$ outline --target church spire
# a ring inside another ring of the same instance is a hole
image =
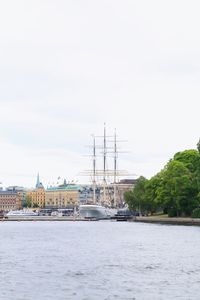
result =
[[[39,172],[38,171],[37,177],[36,188],[38,188],[40,184],[39,176]]]
[[[43,188],[43,186],[41,182],[40,183],[39,175],[39,171],[37,175],[36,189],[41,188]]]

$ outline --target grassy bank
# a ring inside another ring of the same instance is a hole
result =
[[[135,217],[134,220],[136,222],[153,223],[161,224],[178,225],[185,225],[192,226],[192,225],[196,226],[200,226],[200,219],[192,218],[175,217],[173,218],[168,217],[165,215],[159,215],[157,216],[139,217]]]

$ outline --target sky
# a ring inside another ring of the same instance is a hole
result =
[[[102,135],[105,121],[107,134],[112,136],[116,127],[118,139],[127,141],[118,144],[120,149],[128,152],[119,154],[118,167],[137,177],[141,175],[149,178],[159,172],[176,152],[195,148],[200,136],[200,34],[199,1],[173,0],[166,1],[152,0],[33,0],[9,0],[1,2],[0,17],[0,180],[2,186],[15,185],[30,187],[35,185],[38,171],[43,185],[56,184],[58,177],[79,183],[91,180],[79,174],[84,170],[93,168],[90,156],[92,149],[87,146],[92,145],[92,134]],[[102,159],[99,156],[97,163],[101,169]]]

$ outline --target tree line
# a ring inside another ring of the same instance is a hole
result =
[[[140,177],[132,190],[125,193],[125,200],[128,205],[130,210],[142,212],[144,215],[153,214],[161,211],[171,217],[187,216],[200,217],[200,142],[197,145],[198,150],[186,150],[175,154],[174,156],[158,174],[149,179],[142,176]]]

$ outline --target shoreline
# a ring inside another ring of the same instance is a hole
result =
[[[104,219],[104,221],[117,222],[123,221],[132,222],[145,223],[156,224],[171,225],[175,225],[196,226],[200,226],[200,217],[199,219],[189,218],[184,218],[178,217],[180,218],[158,217],[159,216],[140,217],[136,216],[138,217],[134,217],[131,219],[126,220],[108,219]],[[64,216],[66,217],[45,216],[34,216],[32,217],[20,217],[4,218],[0,219],[0,222],[19,222],[24,221],[28,222],[33,221],[31,222],[43,221],[47,221],[51,222],[58,221],[64,222],[65,221],[79,222],[82,221],[86,222],[97,221],[102,221],[99,219],[87,219],[79,217],[73,218],[75,217]]]
[[[0,222],[4,222],[21,221],[35,221],[33,222],[42,221],[75,221],[98,221],[94,219],[89,219],[69,217],[63,217],[45,216],[32,216],[30,217],[20,217],[4,218],[0,219]]]
[[[176,225],[194,226],[200,226],[200,219],[198,218],[186,218],[178,217],[180,218],[174,217],[171,218],[167,217],[160,217],[151,216],[147,217],[135,217],[133,220],[133,222],[149,223],[156,224]]]

